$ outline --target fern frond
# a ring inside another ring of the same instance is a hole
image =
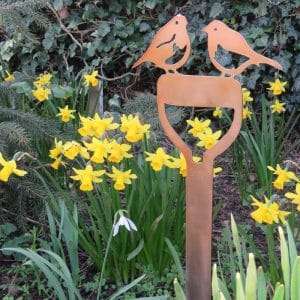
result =
[[[29,149],[29,145],[31,140],[28,134],[24,128],[18,124],[12,121],[7,121],[5,122],[1,122],[0,125],[0,140],[10,144],[13,144],[18,146],[22,149]]]
[[[46,28],[50,23],[47,18],[40,10],[47,5],[47,1],[43,0],[21,0],[15,1],[9,0],[5,0],[1,2],[0,11],[0,25],[5,28],[8,33],[12,34],[19,33],[23,34],[24,38],[31,39],[35,36],[30,32],[29,28],[30,24],[34,24],[40,27]]]
[[[58,128],[58,124],[54,121],[49,119],[43,118],[33,113],[29,112],[25,112],[18,110],[13,109],[4,107],[0,107],[0,120],[7,121],[13,121],[20,124],[24,128],[25,128],[27,132],[31,133],[37,137],[42,139],[59,137],[63,138],[61,132]]]

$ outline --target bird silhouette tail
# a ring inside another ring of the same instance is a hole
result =
[[[259,59],[258,57],[259,64],[267,64],[277,69],[282,70],[283,70],[283,69],[282,65],[278,63],[278,62],[274,60],[269,58],[262,55],[259,55]]]

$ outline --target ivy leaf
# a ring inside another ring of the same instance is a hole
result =
[[[102,21],[104,22],[101,22],[99,27],[96,32],[97,35],[101,37],[103,37],[107,35],[110,31],[110,27],[108,23],[109,22]]]
[[[157,4],[157,1],[155,0],[147,0],[145,3],[145,7],[149,8],[150,9],[154,9]]]
[[[256,39],[255,44],[257,47],[263,47],[267,46],[268,40],[268,35],[264,35],[260,37],[261,38]]]
[[[11,84],[11,87],[16,88],[16,92],[22,94],[30,95],[32,91],[32,87],[31,86],[28,82],[24,81],[20,82],[16,82]]]
[[[210,18],[214,18],[219,15],[223,12],[223,8],[224,9],[222,4],[218,2],[215,2],[211,8],[209,16]]]
[[[73,88],[72,88],[68,86],[64,86],[52,85],[52,93],[54,97],[62,99],[65,99],[72,96],[73,94]]]
[[[146,22],[141,22],[139,27],[139,31],[141,32],[145,32],[151,29],[150,25]]]
[[[11,223],[5,223],[1,225],[0,226],[0,239],[2,239],[2,240],[8,236],[12,233],[16,231],[17,229],[15,225]]]
[[[63,0],[54,0],[53,3],[53,5],[55,10],[59,10],[63,8],[64,5]]]

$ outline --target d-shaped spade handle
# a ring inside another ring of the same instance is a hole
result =
[[[184,155],[187,163],[186,194],[186,256],[187,278],[187,294],[189,300],[211,300],[211,244],[212,222],[212,202],[213,180],[213,162],[215,158],[226,150],[231,145],[238,135],[241,126],[242,118],[242,94],[240,84],[232,78],[221,77],[198,76],[175,74],[169,74],[160,76],[157,86],[157,102],[160,121],[167,136]],[[234,116],[232,125],[227,132],[215,146],[204,152],[201,164],[194,163],[192,159],[192,151],[176,132],[170,124],[167,118],[165,108],[166,104],[179,106],[202,107],[215,107],[217,106],[234,109]]]

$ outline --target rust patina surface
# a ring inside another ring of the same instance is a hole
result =
[[[243,107],[241,85],[234,77],[251,65],[268,64],[278,69],[283,69],[279,63],[252,50],[241,34],[231,29],[221,21],[215,20],[202,29],[208,36],[208,52],[213,65],[221,72],[221,76],[198,76],[180,74],[177,70],[185,64],[189,57],[191,49],[187,28],[187,19],[181,15],[177,15],[159,30],[148,48],[138,61],[132,67],[136,67],[145,62],[151,62],[161,69],[165,70],[166,74],[162,75],[157,82],[157,102],[160,121],[167,136],[172,142],[183,154],[187,163],[186,192],[186,262],[187,284],[187,296],[189,300],[211,300],[211,244],[212,222],[213,174],[213,167],[214,159],[228,148],[237,137],[241,128]],[[165,108],[165,104],[170,105],[194,107],[220,107],[233,109],[234,113],[231,126],[225,135],[220,139],[216,145],[203,153],[203,159],[200,164],[193,162],[191,149],[176,132],[168,121]],[[243,55],[250,58],[236,68],[228,69],[219,64],[215,57],[218,46],[222,46],[226,50]],[[177,47],[185,53],[176,63],[167,63],[168,59],[175,55]]]

